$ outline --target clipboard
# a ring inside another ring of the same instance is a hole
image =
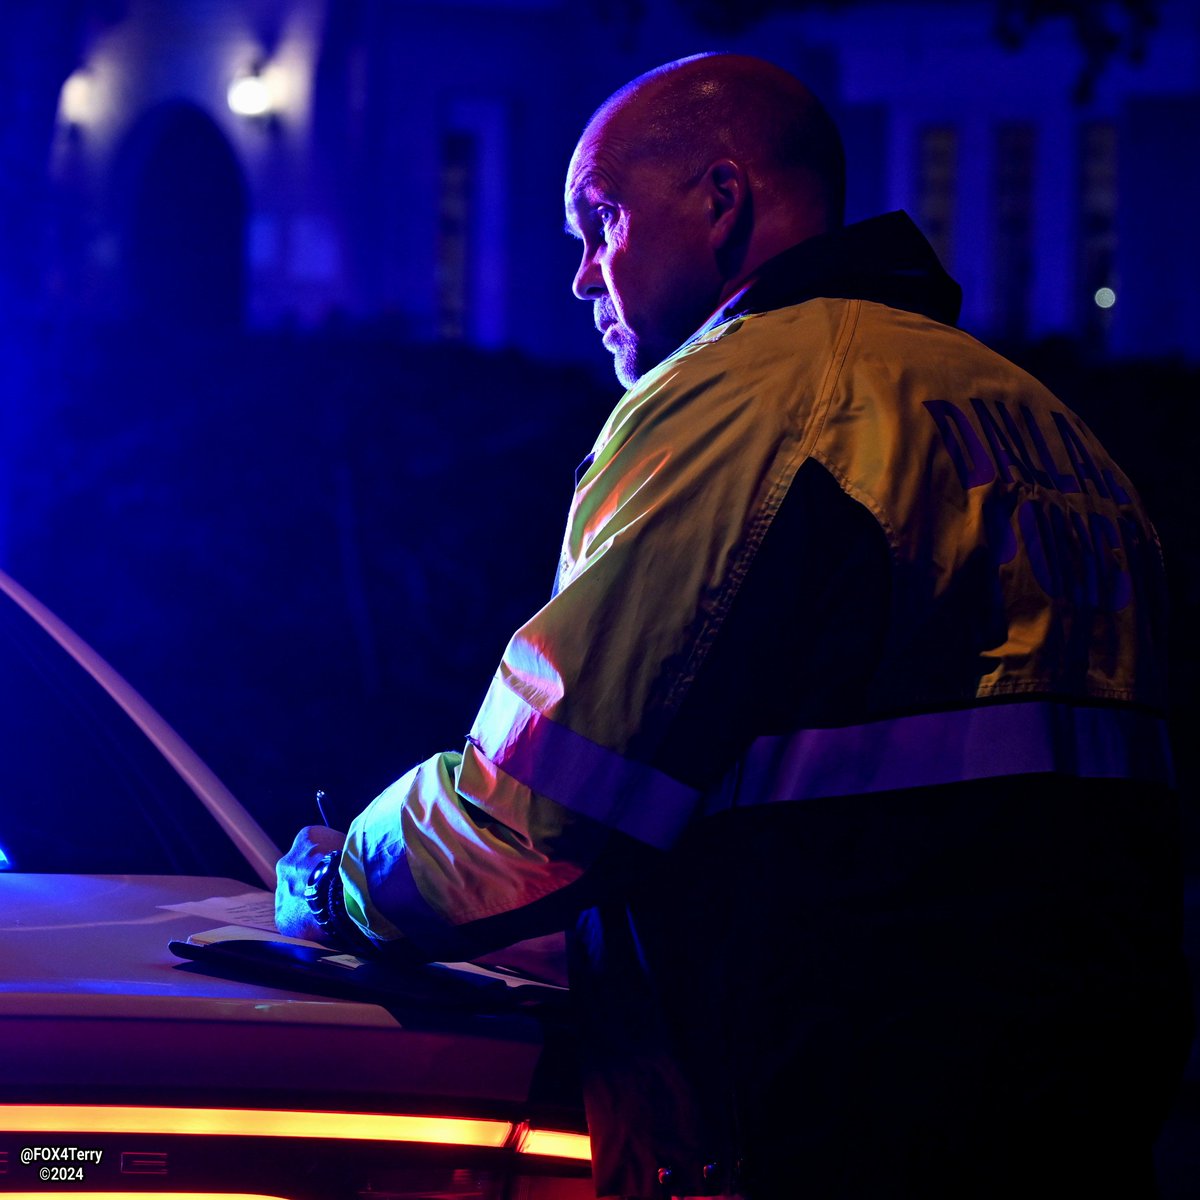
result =
[[[467,963],[410,963],[357,957],[315,943],[255,929],[226,926],[167,943],[171,952],[202,970],[225,977],[338,999],[359,1001],[430,1014],[452,1012],[458,1015],[520,1013],[548,1017],[566,1015],[568,989],[523,975],[508,968]]]

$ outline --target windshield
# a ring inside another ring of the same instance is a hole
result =
[[[116,874],[184,874],[233,877],[260,886],[259,878],[194,794],[108,694],[8,597],[0,595],[0,849],[2,869],[32,872]]]

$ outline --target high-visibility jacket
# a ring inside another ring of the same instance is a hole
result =
[[[600,1194],[639,1196],[777,1186],[800,1116],[814,1195],[867,1195],[872,1185],[846,1164],[846,1130],[855,1119],[873,1123],[863,1142],[921,1156],[884,1070],[869,1084],[855,1055],[875,1038],[896,1069],[914,1045],[954,1046],[953,1063],[933,1071],[927,1120],[969,1102],[1013,1010],[1045,1020],[1033,999],[1060,970],[1062,1004],[1079,1006],[1091,964],[1129,1010],[1177,1001],[1168,856],[1170,760],[1164,729],[1164,590],[1159,546],[1132,484],[1085,424],[1033,379],[947,323],[956,291],[908,220],[897,214],[797,246],[696,336],[625,393],[577,479],[554,598],[513,636],[463,750],[429,759],[387,790],[351,825],[343,866],[348,910],[376,940],[411,939],[429,956],[456,957],[566,923],[578,912],[573,968],[588,1020],[588,1099]],[[1122,913],[1114,940],[1134,946],[1123,960],[1110,944],[1064,950],[1088,910]],[[1103,807],[1102,829],[1078,831],[1092,858],[1062,866],[1074,840],[1062,827]],[[1078,897],[1091,869],[1119,880],[1102,899]],[[908,1021],[917,1031],[891,1045],[880,1031]],[[926,1013],[922,979],[943,998]]]

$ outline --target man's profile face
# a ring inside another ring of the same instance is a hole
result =
[[[709,242],[703,189],[682,179],[679,167],[630,152],[634,145],[627,133],[633,123],[620,112],[613,117],[599,117],[583,134],[568,170],[565,196],[567,229],[583,242],[582,259],[572,287],[577,297],[593,302],[596,327],[602,332],[605,347],[614,355],[617,377],[626,388],[681,345],[709,316],[718,299],[720,283]]]

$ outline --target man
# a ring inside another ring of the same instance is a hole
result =
[[[760,60],[719,54],[683,60],[637,79],[605,103],[586,128],[567,172],[567,226],[583,243],[574,293],[589,302],[626,392],[580,471],[553,600],[514,636],[462,753],[431,758],[384,793],[342,835],[306,829],[280,865],[280,929],[431,957],[459,957],[566,924],[584,1030],[585,1082],[598,1194],[856,1197],[1151,1195],[1150,1146],[1189,1038],[1179,960],[1169,757],[1163,733],[1163,589],[1158,544],[1130,483],[1083,424],[1030,377],[953,328],[960,293],[902,213],[842,229],[842,149],[830,119],[798,80]]]

